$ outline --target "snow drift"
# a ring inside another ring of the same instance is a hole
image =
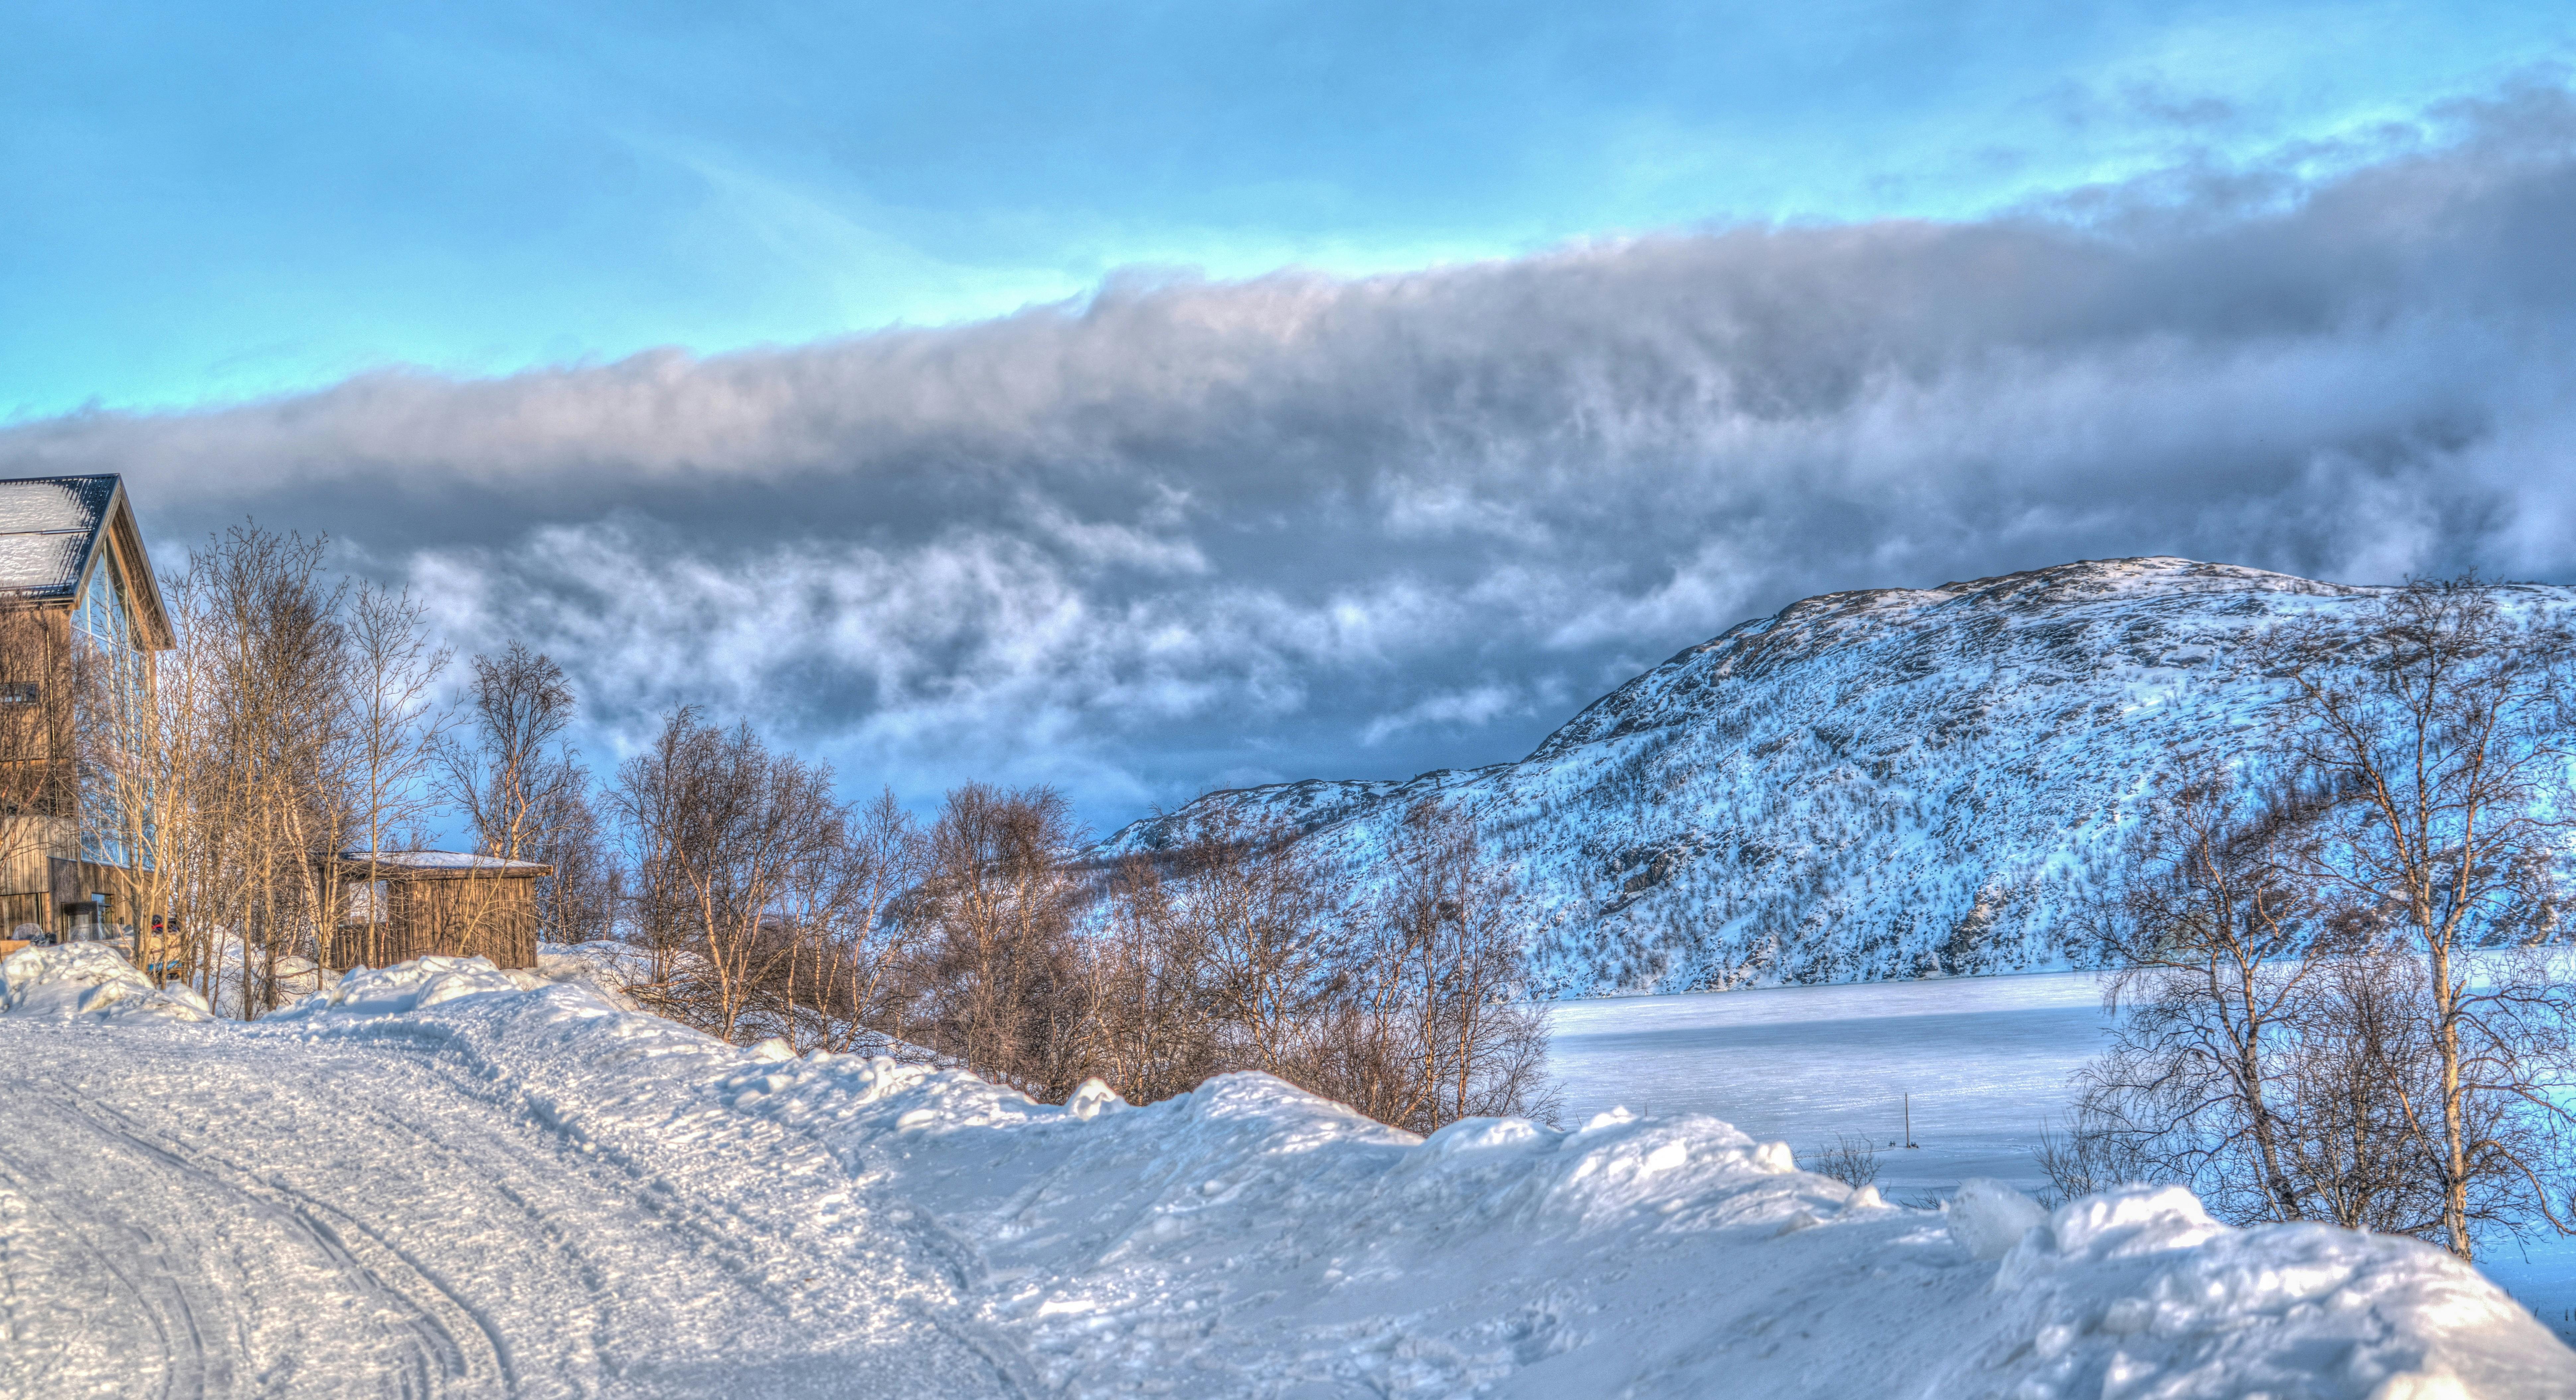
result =
[[[2249,645],[2269,626],[2297,617],[2352,619],[2384,591],[2168,557],[2084,562],[1921,590],[1875,589],[1813,597],[1688,649],[1595,702],[1519,762],[1390,782],[1309,781],[1214,794],[1171,814],[1131,824],[1102,844],[1101,856],[1163,848],[1212,807],[1285,821],[1363,878],[1403,810],[1424,797],[1461,805],[1519,865],[1546,918],[1534,944],[1540,987],[1561,995],[1890,979],[2066,967],[2056,930],[2068,905],[2099,889],[2157,780],[2205,753],[2239,754],[2283,685],[2259,667]],[[2521,615],[2564,612],[2576,589],[2503,584],[2498,601]]]
[[[0,1012],[58,1016],[132,1017],[144,1016],[186,1021],[208,1019],[210,1012],[206,998],[187,986],[157,987],[120,952],[102,943],[77,943],[57,946],[30,946],[0,960]]]
[[[2180,1190],[2129,1188],[2046,1212],[2005,1187],[1973,1184],[1944,1212],[1904,1209],[1795,1168],[1785,1144],[1756,1142],[1715,1119],[1606,1113],[1569,1132],[1518,1120],[1471,1120],[1418,1140],[1260,1075],[1227,1075],[1182,1098],[1134,1109],[1097,1090],[1070,1109],[1046,1106],[953,1069],[726,1046],[569,985],[534,985],[463,959],[356,974],[262,1023],[128,1023],[92,1031],[142,1049],[176,1036],[197,1062],[259,1061],[278,1080],[293,1057],[419,1061],[623,1178],[665,1215],[691,1206],[726,1224],[725,1249],[755,1263],[764,1231],[804,1231],[783,1269],[733,1265],[792,1310],[839,1271],[915,1259],[940,1338],[965,1341],[991,1368],[988,1393],[1240,1396],[2023,1396],[2576,1397],[2576,1357],[2475,1271],[2422,1244],[2319,1227],[2223,1228]],[[460,1298],[501,1335],[523,1388],[705,1394],[728,1388],[715,1371],[674,1389],[597,1380],[591,1351],[544,1362],[563,1329],[553,1316],[514,1316],[506,1298]],[[707,1339],[743,1375],[796,1341],[792,1330]],[[53,965],[11,963],[12,1006],[47,1006]],[[337,1121],[332,1160],[367,1161],[372,1118]],[[439,1231],[397,1239],[381,1205],[373,1229],[410,1258],[434,1259]],[[750,1141],[777,1165],[711,1167],[720,1145]],[[18,1054],[56,1021],[10,1015],[0,1029]],[[897,1334],[849,1333],[837,1368]]]

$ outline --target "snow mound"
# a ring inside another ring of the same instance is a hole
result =
[[[2006,1184],[1989,1178],[1973,1178],[1963,1181],[1948,1205],[1949,1231],[1954,1240],[1979,1260],[2000,1259],[2022,1242],[2029,1231],[2047,1225],[2050,1214],[2033,1199]]]
[[[2131,1186],[2067,1204],[2003,1256],[1993,1290],[2010,1299],[2028,1340],[2019,1395],[2333,1395],[2385,1400],[2576,1394],[2576,1357],[2528,1336],[2540,1326],[2506,1294],[2442,1251],[2413,1240],[2304,1224],[2236,1230],[2214,1222],[2190,1193],[2178,1187]]]
[[[308,1017],[336,1011],[372,1015],[393,1015],[421,1010],[463,997],[530,990],[544,982],[533,975],[504,972],[481,956],[452,957],[434,955],[384,968],[362,967],[349,969],[335,984],[274,1013],[273,1017]]]
[[[421,1010],[463,997],[533,991],[552,985],[574,986],[617,1011],[641,1014],[624,990],[635,970],[630,966],[637,951],[623,944],[591,943],[565,946],[541,945],[537,970],[501,969],[482,956],[429,956],[383,968],[363,967],[349,969],[334,983],[278,1011],[275,1016],[306,1017],[324,1014],[398,1015]]]
[[[581,985],[610,1004],[628,1012],[642,1010],[627,988],[651,980],[651,970],[642,949],[608,939],[567,945],[539,944],[536,971],[551,982]]]
[[[211,1014],[204,996],[183,985],[157,987],[115,948],[93,942],[21,949],[0,962],[0,1013],[70,1016],[83,1015],[122,1019],[143,1017],[182,1021],[207,1020]]]

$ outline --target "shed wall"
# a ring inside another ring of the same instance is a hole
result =
[[[343,922],[335,932],[324,962],[331,967],[385,966],[423,956],[483,956],[502,968],[532,968],[536,961],[537,924],[533,880],[526,878],[387,879],[382,911],[378,920]],[[351,876],[352,889],[364,889],[363,876]]]

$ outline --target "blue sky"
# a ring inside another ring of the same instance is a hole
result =
[[[237,522],[328,534],[335,565],[412,587],[460,653],[524,640],[563,661],[582,699],[581,745],[605,770],[678,705],[700,704],[920,805],[964,779],[1056,783],[1102,828],[1215,787],[1313,776],[1392,777],[1518,758],[1593,698],[1678,650],[1812,593],[1972,578],[2090,558],[2174,554],[2360,583],[2455,571],[2576,581],[2576,8],[2542,5],[1878,3],[1424,7],[611,5],[117,8],[23,2],[0,12],[0,474],[124,472],[164,565]]]
[[[0,151],[12,255],[0,261],[0,418],[38,419],[85,405],[178,407],[310,389],[390,363],[474,376],[674,345],[704,352],[978,318],[1086,293],[1117,268],[1189,269],[1228,279],[1293,265],[1347,275],[1529,253],[1571,240],[1714,222],[1975,216],[2037,195],[2351,135],[2576,56],[2576,11],[2544,4],[2002,3],[1287,5],[87,5],[33,2],[0,21]]]

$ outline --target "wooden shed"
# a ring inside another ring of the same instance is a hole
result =
[[[385,966],[427,955],[482,956],[504,969],[535,966],[537,937],[536,879],[552,874],[549,864],[451,852],[356,852],[333,856],[344,895],[342,917],[324,954],[328,967]]]

